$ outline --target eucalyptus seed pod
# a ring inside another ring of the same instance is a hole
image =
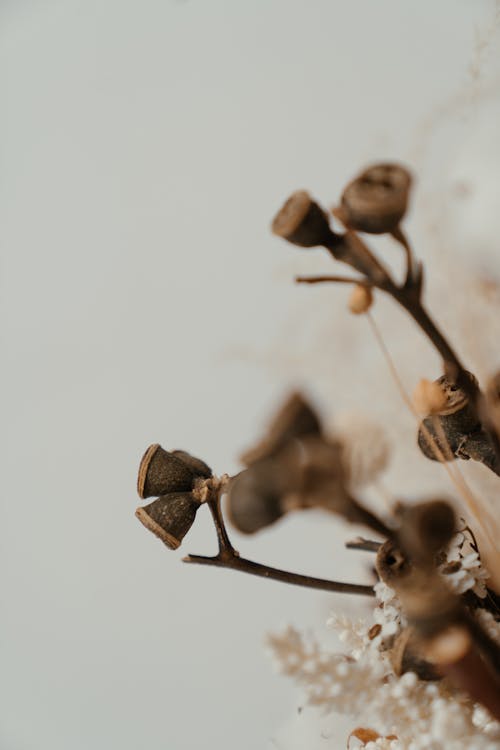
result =
[[[412,180],[409,172],[400,165],[389,163],[374,165],[364,171],[347,185],[342,195],[340,210],[336,212],[347,226],[353,229],[372,234],[379,234],[391,232],[397,229],[407,209],[409,192]]]
[[[290,394],[271,422],[266,434],[258,444],[244,453],[240,458],[244,465],[249,466],[263,458],[276,454],[290,439],[310,435],[319,435],[321,431],[320,421],[315,411],[301,394],[297,392]]]
[[[211,477],[213,473],[210,467],[200,459],[191,455],[187,452],[182,450],[171,451],[172,455],[180,459],[192,470],[196,477],[200,477],[207,479]]]
[[[325,244],[335,236],[330,227],[327,215],[312,199],[306,191],[295,191],[276,215],[272,223],[272,232],[294,244],[303,247],[312,247]]]
[[[422,653],[418,639],[416,638],[412,628],[408,627],[401,631],[396,638],[392,647],[389,652],[389,658],[396,675],[400,676],[407,672],[414,672],[421,680],[428,681],[435,681],[440,679],[441,677],[432,664],[426,661]]]
[[[456,531],[456,516],[453,508],[447,500],[436,499],[412,505],[400,505],[397,510],[397,514],[400,521],[400,526],[398,530],[398,540],[405,552],[410,555],[412,560],[422,565],[433,565],[437,554],[447,546]]]
[[[140,498],[146,498],[158,495],[164,495],[170,492],[182,492],[191,490],[196,475],[192,468],[178,456],[166,451],[158,444],[152,444],[146,451],[141,461],[138,474],[137,489]]]
[[[346,489],[346,477],[342,459],[342,446],[334,440],[328,442],[319,435],[306,435],[289,441],[277,458],[281,473],[287,477],[287,495],[281,506],[290,509],[297,507],[307,508],[320,507],[348,516],[351,505],[351,499]]]
[[[284,513],[281,507],[280,500],[282,491],[281,479],[271,460],[264,460],[243,471],[230,483],[228,493],[228,517],[233,526],[241,532],[247,534],[252,534],[276,522]]]
[[[162,540],[167,547],[174,549],[179,547],[182,540],[193,524],[200,504],[188,491],[183,493],[169,493],[158,498],[148,505],[137,509],[136,516],[146,528]]]
[[[377,553],[375,567],[380,579],[391,588],[396,588],[398,582],[404,579],[410,571],[411,565],[406,555],[404,555],[397,543],[392,540],[388,540],[379,547]]]
[[[450,452],[455,456],[466,438],[480,429],[476,409],[471,405],[469,397],[465,390],[443,375],[435,381],[444,393],[446,398],[443,406],[433,417],[429,416],[423,420],[424,430],[420,427],[418,435],[418,445],[426,457],[432,460],[441,460],[433,447],[434,441],[446,460],[450,460]],[[472,373],[466,371],[465,375],[473,386],[477,387],[477,380]],[[440,430],[436,430],[434,419],[439,419]],[[430,435],[432,441],[427,437],[426,432]],[[444,435],[446,442],[442,441]]]

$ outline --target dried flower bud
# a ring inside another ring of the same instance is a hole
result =
[[[438,381],[430,381],[426,379],[421,379],[414,390],[413,397],[413,403],[417,412],[423,415],[439,414],[445,409],[448,401],[446,393],[441,386]]]
[[[252,534],[270,525],[279,519],[283,514],[280,504],[280,499],[282,490],[280,473],[276,471],[271,460],[263,460],[238,475],[229,485],[228,498],[228,516],[233,526],[241,532],[247,534]]]
[[[196,477],[201,477],[206,479],[212,477],[212,471],[208,465],[200,459],[193,456],[187,452],[182,450],[171,451],[172,455],[182,460],[193,472]]]
[[[393,589],[396,582],[402,579],[408,574],[410,567],[409,561],[394,541],[388,540],[381,545],[377,553],[375,566],[380,579]]]
[[[160,497],[148,505],[137,509],[136,516],[146,528],[162,540],[167,547],[174,549],[179,547],[182,540],[191,527],[195,519],[196,513],[200,505],[194,498],[192,493],[170,493]]]
[[[445,500],[437,499],[412,505],[398,505],[397,514],[400,520],[400,527],[398,531],[398,538],[402,547],[413,559],[423,563],[433,564],[435,555],[449,543],[456,530],[456,517],[452,506]]]
[[[373,296],[371,288],[369,286],[362,284],[356,284],[352,290],[348,302],[349,309],[354,315],[362,314],[368,311],[372,305],[373,301]]]
[[[319,419],[314,410],[300,393],[292,393],[287,399],[272,421],[264,438],[253,448],[245,452],[241,457],[241,462],[248,466],[265,457],[276,453],[292,438],[308,435],[320,435],[321,429]]]
[[[424,455],[432,460],[440,460],[433,444],[437,445],[445,459],[450,458],[450,452],[455,455],[466,437],[476,432],[480,427],[476,410],[470,402],[467,392],[444,375],[435,381],[445,396],[445,400],[438,411],[434,412],[439,421],[440,429],[436,431],[435,420],[436,416],[422,420],[425,429],[420,428],[418,436],[418,444]],[[477,381],[473,374],[465,371],[465,376],[469,381],[472,387],[477,387]],[[440,401],[442,397],[439,393],[435,402]],[[443,445],[443,434],[446,440]],[[424,402],[418,406],[425,406]],[[432,441],[428,440],[430,434]],[[427,415],[432,415],[428,410]]]
[[[352,501],[346,489],[346,477],[342,457],[342,451],[340,443],[334,441],[328,442],[319,436],[311,435],[290,441],[277,458],[278,469],[286,478],[286,488],[287,496],[283,498],[282,508],[290,509],[294,508],[320,507],[347,515]]]
[[[408,171],[399,165],[387,163],[375,165],[367,169],[347,185],[342,195],[340,214],[344,223],[352,229],[374,234],[388,233],[396,230],[406,211],[411,183],[411,177]]]
[[[147,449],[140,463],[137,485],[139,497],[146,498],[158,495],[164,495],[170,492],[183,492],[191,489],[195,480],[198,476],[207,477],[211,476],[211,471],[208,466],[199,460],[182,451],[167,452],[158,444],[153,444]]]
[[[306,191],[297,191],[291,195],[277,214],[272,223],[272,232],[294,244],[303,247],[312,247],[324,244],[335,235],[330,228],[327,216],[320,206],[313,201]]]
[[[408,672],[414,672],[421,680],[428,681],[434,681],[440,679],[440,676],[429,662],[425,660],[424,656],[421,652],[420,644],[414,633],[412,628],[407,627],[402,630],[397,637],[389,653],[389,657],[395,674],[399,676]]]

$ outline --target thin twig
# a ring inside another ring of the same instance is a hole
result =
[[[340,582],[303,575],[275,568],[240,557],[233,552],[222,556],[207,557],[196,555],[189,555],[183,558],[183,562],[201,564],[227,568],[254,575],[295,585],[332,592],[374,596],[373,586]]]
[[[340,582],[303,575],[275,568],[244,558],[240,557],[239,553],[233,546],[227,533],[221,509],[220,491],[214,491],[206,502],[210,509],[216,530],[219,547],[218,555],[210,557],[198,555],[189,555],[182,560],[187,563],[194,563],[227,568],[254,575],[295,585],[332,592],[374,596],[373,586]]]
[[[460,494],[490,543],[493,552],[495,553],[495,547],[489,528],[483,523],[478,502],[458,468],[450,465],[434,437],[422,422],[421,428],[427,441],[434,453],[437,460],[442,464],[450,479]],[[396,367],[378,327],[372,315],[369,311],[367,315],[373,332],[399,391],[404,401],[415,418],[420,421],[420,418],[400,378]],[[450,450],[446,437],[443,432],[441,439],[444,445]]]
[[[366,286],[372,285],[364,278],[346,277],[338,276],[324,275],[322,276],[299,276],[295,277],[295,282],[298,283],[314,284],[327,282],[359,284]]]
[[[371,540],[366,539],[362,537],[358,537],[345,543],[345,547],[348,549],[359,550],[364,551],[377,552],[382,544],[382,542]]]

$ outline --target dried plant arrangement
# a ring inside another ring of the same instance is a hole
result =
[[[290,394],[259,441],[240,458],[244,467],[236,476],[214,475],[205,462],[181,450],[164,450],[158,443],[147,448],[139,467],[138,492],[141,499],[157,498],[135,511],[139,520],[171,549],[178,548],[203,505],[209,508],[219,543],[216,556],[186,555],[183,562],[226,568],[291,584],[373,598],[373,617],[357,621],[337,613],[331,620],[345,646],[345,653],[330,653],[292,628],[268,640],[282,670],[303,685],[311,704],[352,717],[352,732],[344,738],[347,748],[407,750],[492,750],[500,746],[500,523],[479,495],[471,490],[458,467],[459,461],[479,461],[484,471],[500,477],[500,372],[482,388],[429,313],[423,301],[424,271],[403,228],[412,182],[410,172],[399,164],[383,163],[366,168],[347,185],[333,214],[335,231],[326,211],[305,191],[294,192],[272,221],[273,234],[303,249],[323,247],[337,264],[349,265],[355,274],[296,278],[302,284],[338,283],[352,285],[348,308],[355,315],[367,315],[403,399],[415,417],[415,449],[431,460],[441,463],[453,486],[452,497],[421,498],[420,503],[399,501],[377,514],[359,498],[354,438],[327,433],[318,414],[301,393]],[[347,549],[372,552],[377,581],[366,584],[328,580],[274,568],[241,556],[230,540],[225,519],[248,536],[272,525],[291,511],[317,507],[367,529],[368,537],[360,536],[346,542]],[[442,374],[434,382],[422,378],[411,397],[406,392],[369,311],[378,293],[390,296],[425,334],[442,359]],[[404,252],[405,272],[401,282],[369,246],[364,235],[390,235]],[[363,477],[368,481],[377,470],[376,466]]]

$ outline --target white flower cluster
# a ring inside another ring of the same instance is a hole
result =
[[[324,652],[315,640],[306,638],[290,626],[282,635],[269,636],[269,644],[282,672],[295,678],[305,688],[310,704],[323,707],[325,712],[335,712],[352,716],[353,724],[371,727],[381,736],[363,745],[366,750],[481,750],[500,750],[500,726],[491,720],[486,711],[480,709],[464,696],[452,690],[442,682],[432,683],[422,681],[412,672],[396,677],[383,653],[370,648],[358,648],[360,657]],[[352,640],[359,645],[359,623],[354,623],[350,629],[346,618],[338,618],[342,638],[346,641]],[[336,737],[336,743],[346,739]]]
[[[455,535],[450,544],[448,549],[446,562],[441,565],[439,569],[448,584],[456,594],[462,594],[469,590],[473,591],[478,597],[483,598],[487,596],[486,583],[488,572],[482,567],[480,558],[472,539],[468,537],[466,531],[461,531]]]

